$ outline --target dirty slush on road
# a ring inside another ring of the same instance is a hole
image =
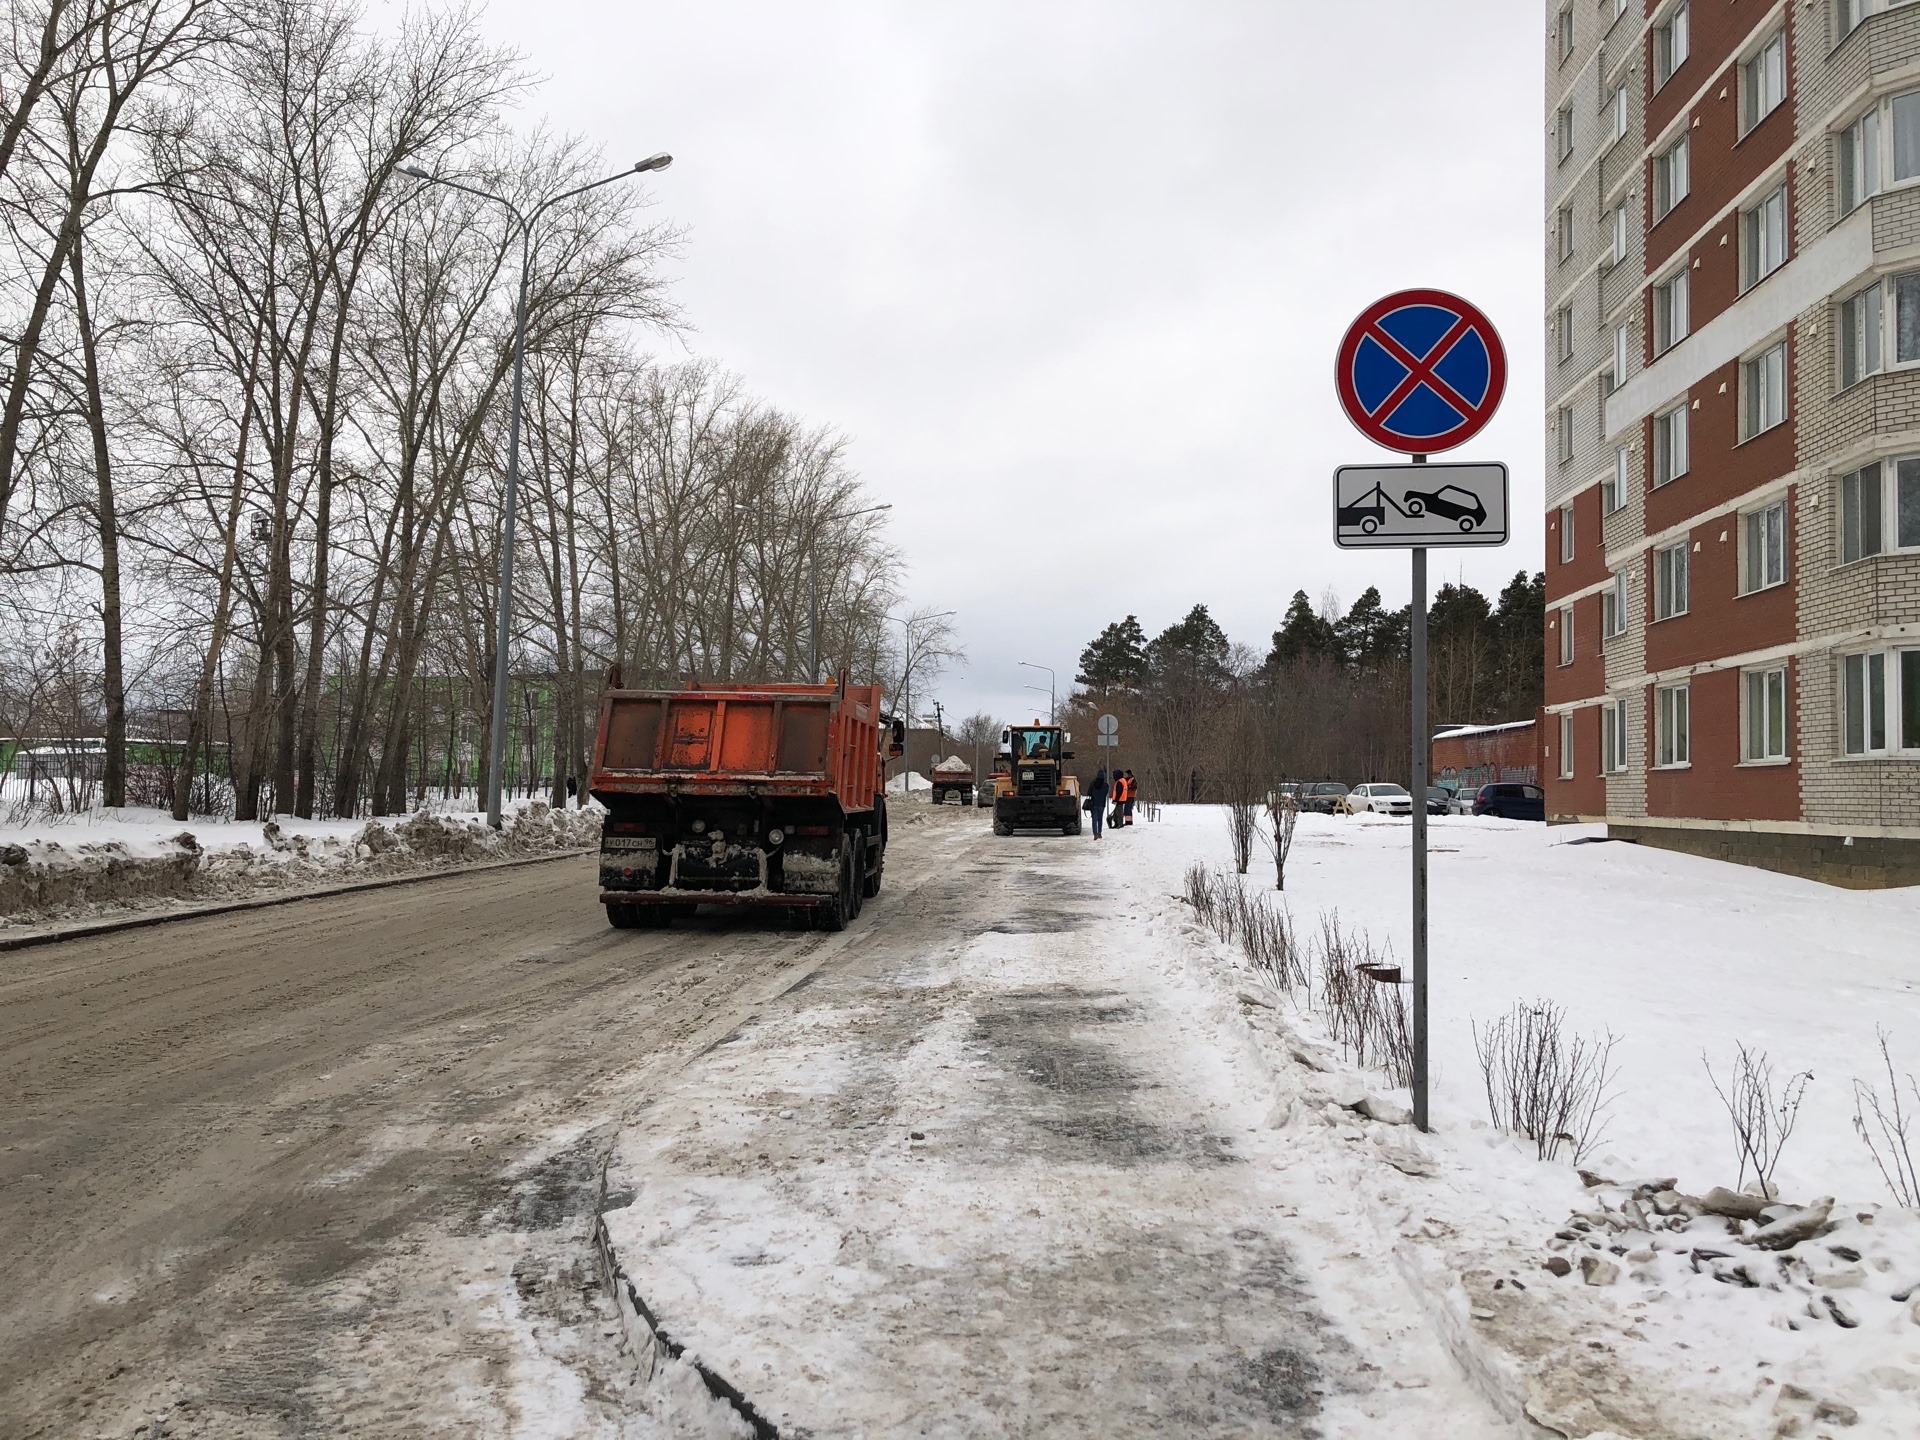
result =
[[[0,1312],[0,1406],[10,1436],[129,1436],[833,1434],[1320,1433],[1328,1404],[1376,1394],[1379,1377],[1326,1318],[1240,1143],[1203,1033],[1103,938],[1120,919],[1090,844],[990,836],[972,811],[901,806],[885,894],[843,935],[794,935],[765,922],[701,918],[654,934],[608,930],[593,899],[591,862],[569,862],[180,925],[4,957],[6,1085],[23,1100],[0,1124],[0,1247],[15,1285]],[[633,1323],[636,1299],[662,1332]]]

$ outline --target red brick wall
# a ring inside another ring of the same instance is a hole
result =
[[[1643,426],[1648,491],[1645,508],[1647,531],[1656,534],[1715,504],[1729,501],[1795,469],[1795,415],[1790,411],[1786,422],[1742,443],[1740,439],[1740,363],[1733,361],[1716,369],[1688,392],[1700,408],[1690,409],[1688,435],[1688,472],[1665,486],[1652,488],[1652,420]],[[1797,358],[1793,341],[1789,337],[1786,390],[1790,406],[1796,394]]]
[[[1538,763],[1538,743],[1534,726],[1528,725],[1454,739],[1436,737],[1431,746],[1432,773],[1439,774],[1448,769],[1463,771],[1489,767],[1522,772],[1534,769]]]
[[[1741,766],[1740,671],[1726,670],[1697,675],[1690,681],[1690,768],[1649,770],[1647,777],[1647,814],[1683,818],[1792,820],[1800,818],[1798,759],[1783,765]],[[1645,718],[1651,738],[1654,699],[1649,691]],[[1789,662],[1788,695],[1796,692],[1796,666]],[[1789,730],[1788,755],[1797,756],[1798,736]]]
[[[1604,664],[1601,651],[1602,600],[1595,594],[1574,603],[1575,662],[1568,666],[1560,666],[1559,606],[1549,602],[1545,637],[1545,697],[1548,703],[1564,703],[1597,695],[1605,689]]]
[[[1743,596],[1739,594],[1739,516],[1730,510],[1697,522],[1690,531],[1689,542],[1698,544],[1698,551],[1690,554],[1689,612],[1666,620],[1653,620],[1650,606],[1646,642],[1647,668],[1656,672],[1791,642],[1796,637],[1795,575],[1789,570],[1788,583]],[[1793,557],[1794,504],[1790,497],[1788,508],[1788,556]],[[1652,583],[1650,558],[1647,585]]]
[[[1573,712],[1575,774],[1571,780],[1560,780],[1561,762],[1559,751],[1560,718],[1556,715],[1543,715],[1539,747],[1541,752],[1540,773],[1548,816],[1599,815],[1606,812],[1605,783],[1599,773],[1600,713],[1598,707],[1586,707]]]
[[[1558,507],[1547,514],[1546,564],[1546,591],[1550,604],[1557,598],[1607,578],[1599,485],[1591,485],[1572,497],[1574,540],[1573,560],[1562,562],[1561,514]]]

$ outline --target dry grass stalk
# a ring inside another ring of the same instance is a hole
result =
[[[1533,1140],[1540,1159],[1552,1160],[1567,1146],[1575,1163],[1584,1158],[1602,1135],[1601,1114],[1611,1100],[1615,1074],[1610,1055],[1617,1039],[1609,1031],[1596,1038],[1567,1034],[1564,1009],[1546,1001],[1519,1004],[1484,1030],[1474,1026],[1474,1040],[1493,1125]]]

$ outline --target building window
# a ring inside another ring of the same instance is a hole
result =
[[[1629,328],[1625,323],[1615,326],[1613,337],[1613,366],[1616,385],[1624,382],[1629,370],[1630,354],[1629,350],[1630,338]]]
[[[1781,666],[1763,670],[1749,671],[1744,674],[1742,700],[1744,711],[1742,758],[1747,763],[1760,763],[1786,759],[1787,705],[1786,701],[1787,669]]]
[[[1559,768],[1558,773],[1561,780],[1571,780],[1574,776],[1574,716],[1570,713],[1560,715],[1559,731],[1560,739]]]
[[[1842,478],[1841,487],[1842,560],[1844,564],[1892,549],[1920,549],[1920,458],[1908,458],[1892,462],[1871,464]]]
[[[1839,149],[1839,187],[1842,213],[1848,213],[1880,189],[1879,133],[1881,113],[1877,107],[1867,111],[1841,135]]]
[[[1571,666],[1575,660],[1575,647],[1574,608],[1570,606],[1561,608],[1558,613],[1559,634],[1559,662],[1561,666]]]
[[[1629,237],[1627,205],[1622,204],[1613,210],[1611,218],[1612,235],[1611,240],[1611,263],[1616,265],[1625,261],[1628,257]]]
[[[1684,134],[1653,160],[1654,205],[1653,214],[1656,223],[1687,197],[1689,189],[1689,138]]]
[[[1602,592],[1602,615],[1603,637],[1611,640],[1626,633],[1627,583],[1625,572],[1617,572],[1613,578],[1613,583]]]
[[[1656,620],[1665,620],[1687,613],[1689,606],[1689,542],[1684,541],[1679,544],[1656,550],[1654,554],[1654,596]]]
[[[1836,41],[1848,35],[1864,17],[1872,0],[1834,0],[1834,37]]]
[[[1626,136],[1628,128],[1628,94],[1626,86],[1623,85],[1614,91],[1608,103],[1610,142],[1618,142]]]
[[[1840,331],[1842,387],[1849,387],[1883,368],[1883,287],[1878,283],[1842,303]]]
[[[1563,362],[1572,358],[1574,333],[1573,318],[1570,305],[1557,308],[1555,319],[1555,324],[1559,359]]]
[[[1653,483],[1656,488],[1668,483],[1686,473],[1688,466],[1688,413],[1684,400],[1680,405],[1655,417],[1653,424],[1654,440],[1654,466]]]
[[[1557,159],[1563,163],[1573,152],[1573,115],[1571,106],[1562,106],[1557,113],[1556,122],[1556,135]]]
[[[1616,514],[1626,506],[1629,491],[1630,469],[1630,453],[1627,446],[1616,447],[1612,474],[1603,480],[1601,494],[1603,515]]]
[[[1843,683],[1844,741],[1846,754],[1862,754],[1886,750],[1888,731],[1886,720],[1887,696],[1885,653],[1845,656],[1842,663]]]
[[[1784,182],[1743,216],[1743,256],[1744,282],[1747,287],[1756,284],[1784,264],[1787,258],[1787,227],[1786,188]]]
[[[1620,700],[1605,703],[1601,708],[1601,769],[1603,774],[1624,772],[1627,768],[1627,733],[1628,715],[1626,701]]]
[[[1672,11],[1654,31],[1653,52],[1655,76],[1654,89],[1661,87],[1687,59],[1689,51],[1688,5],[1683,3]]]
[[[1786,342],[1782,340],[1742,365],[1743,417],[1746,438],[1751,438],[1783,423],[1786,417],[1786,385],[1787,355]]]
[[[1563,63],[1571,57],[1574,51],[1574,15],[1570,5],[1559,10],[1556,22],[1557,42],[1557,59]]]
[[[1557,227],[1559,246],[1559,258],[1563,261],[1572,257],[1574,249],[1574,219],[1572,207],[1562,207],[1558,212]]]
[[[1690,317],[1689,296],[1689,273],[1685,266],[1654,287],[1653,295],[1654,355],[1659,356],[1687,335]]]
[[[1889,106],[1893,179],[1899,181],[1920,176],[1920,91],[1910,91],[1893,97]]]
[[[1742,572],[1742,593],[1751,593],[1783,584],[1786,579],[1786,501],[1781,501],[1744,515],[1741,522]]]
[[[1783,30],[1772,36],[1744,68],[1744,82],[1746,94],[1746,129],[1751,130],[1774,111],[1784,101],[1786,84],[1785,38]]]
[[[1561,564],[1571,563],[1575,554],[1574,531],[1574,507],[1571,503],[1559,507],[1560,554]]]
[[[1690,687],[1684,685],[1657,687],[1656,692],[1656,763],[1657,767],[1675,767],[1688,765],[1690,761]]]
[[[1561,407],[1557,414],[1558,456],[1560,462],[1564,463],[1572,461],[1574,451],[1573,434],[1573,413],[1570,407]]]

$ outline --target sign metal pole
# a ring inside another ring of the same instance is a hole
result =
[[[1410,649],[1411,653],[1411,725],[1412,917],[1411,976],[1413,992],[1413,1048],[1412,1107],[1415,1126],[1422,1132],[1429,1131],[1428,996],[1428,866],[1426,797],[1430,756],[1427,734],[1427,547],[1418,545],[1411,549]],[[1413,455],[1413,464],[1425,464],[1425,455]]]

